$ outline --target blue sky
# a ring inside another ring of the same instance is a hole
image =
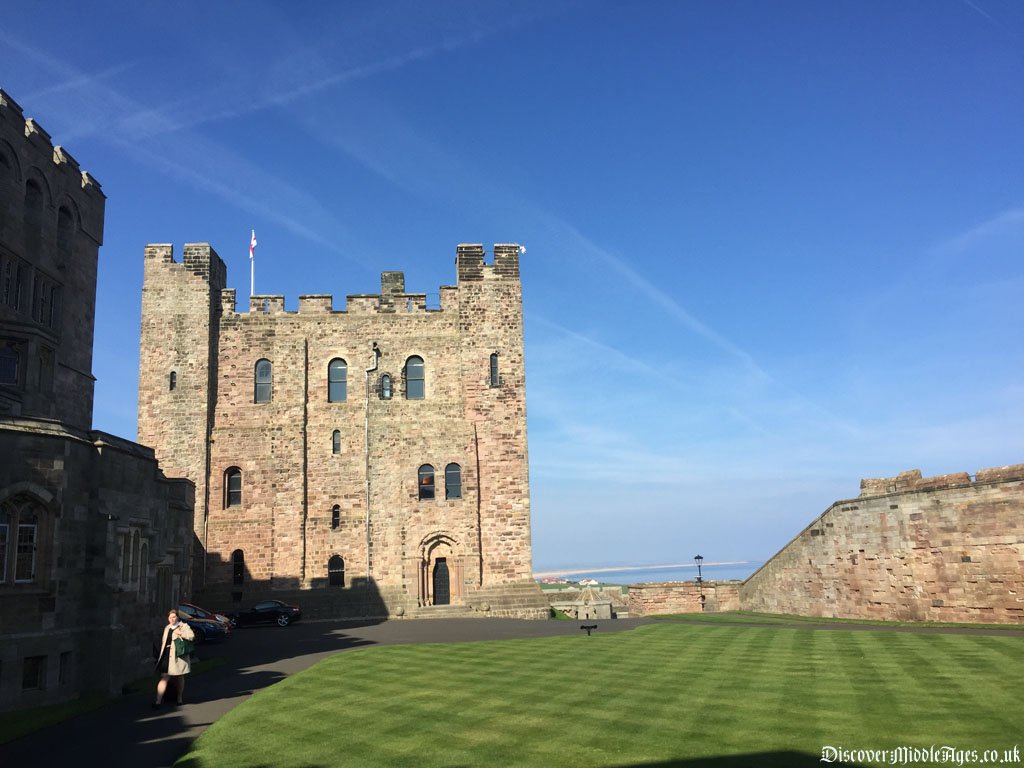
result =
[[[1024,462],[1024,365],[1020,342],[1024,319],[1024,5],[1011,0],[858,2],[550,2],[133,4],[23,3],[6,7],[0,37],[0,84],[99,180],[108,196],[105,244],[101,251],[95,355],[96,428],[134,437],[142,256],[146,242],[211,242],[228,264],[230,284],[246,294],[249,230],[257,231],[257,292],[285,294],[290,309],[300,293],[374,293],[382,270],[405,270],[408,290],[431,293],[454,280],[454,250],[458,242],[522,242],[523,262],[535,567],[686,561],[699,550],[707,560],[766,559],[834,500],[857,495],[861,478],[919,468],[928,475]]]

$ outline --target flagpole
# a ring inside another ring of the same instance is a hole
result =
[[[254,288],[254,251],[257,244],[254,228],[252,231],[249,250],[249,254],[251,271],[250,294],[250,300],[255,293]]]

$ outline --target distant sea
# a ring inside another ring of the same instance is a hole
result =
[[[653,566],[616,568],[611,566],[592,571],[581,570],[568,573],[568,568],[556,569],[559,573],[558,577],[574,582],[586,579],[594,579],[602,583],[619,584],[623,585],[654,582],[691,581],[698,576],[696,565],[685,567],[672,567],[658,568]],[[762,562],[750,562],[742,564],[702,565],[701,572],[704,580],[744,580],[761,566]]]

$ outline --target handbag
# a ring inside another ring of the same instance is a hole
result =
[[[177,658],[182,659],[190,655],[194,649],[194,643],[189,640],[181,638],[174,638],[175,653]]]

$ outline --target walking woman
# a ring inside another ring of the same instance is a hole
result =
[[[176,610],[172,609],[168,614],[168,625],[164,628],[158,657],[155,670],[161,675],[156,690],[156,698],[152,708],[160,707],[167,690],[168,683],[173,681],[177,691],[177,704],[182,705],[185,682],[184,676],[190,672],[190,661],[187,655],[180,658],[177,655],[174,640],[179,639],[194,641],[195,635],[190,626],[184,622],[180,621]]]

